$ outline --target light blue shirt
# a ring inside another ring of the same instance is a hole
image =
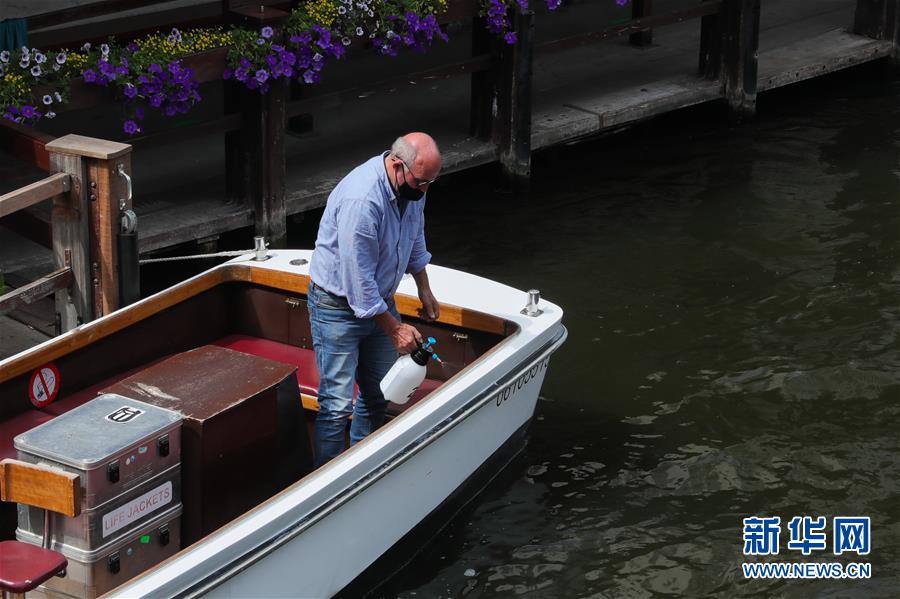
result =
[[[384,165],[385,152],[358,166],[342,179],[330,194],[319,226],[317,239],[310,266],[310,277],[313,282],[330,293],[346,298],[356,317],[371,318],[388,310],[385,298],[391,298],[396,292],[404,273],[416,274],[425,268],[432,256],[426,249],[424,234],[424,199],[408,202],[402,217]]]

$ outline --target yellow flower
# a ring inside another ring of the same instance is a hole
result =
[[[305,5],[307,13],[312,20],[318,24],[329,28],[337,19],[339,14],[337,3],[333,0],[312,0]]]

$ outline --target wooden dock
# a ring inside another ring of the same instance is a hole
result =
[[[321,207],[335,184],[354,165],[387,147],[396,135],[412,129],[431,132],[443,149],[445,174],[499,161],[512,177],[527,177],[531,152],[604,134],[685,107],[716,102],[730,105],[736,118],[752,118],[756,94],[860,64],[895,56],[896,44],[885,23],[897,10],[898,0],[710,0],[676,0],[656,3],[656,13],[648,16],[651,0],[643,0],[623,10],[609,0],[573,0],[553,15],[536,8],[537,15],[518,15],[530,32],[516,48],[495,48],[495,54],[473,53],[481,34],[469,19],[450,25],[451,44],[436,46],[431,53],[390,59],[360,52],[345,62],[329,65],[330,75],[315,89],[307,87],[287,104],[286,117],[309,114],[314,124],[310,131],[282,134],[284,170],[275,192],[274,230],[276,239],[283,234],[285,218]],[[255,201],[237,196],[230,186],[228,136],[240,120],[224,112],[226,90],[220,81],[204,85],[205,102],[167,136],[135,140],[132,160],[141,249],[143,255],[194,241],[214,242],[218,235],[239,229],[261,228],[257,214],[269,210]],[[49,138],[71,132],[121,140],[107,105],[88,106],[57,118],[45,131]],[[485,113],[481,74],[497,68],[497,61],[506,61],[513,84],[499,115]],[[33,165],[8,159],[0,170],[5,192],[47,175]],[[0,222],[31,238],[49,216],[49,209],[37,207],[14,223]],[[725,20],[734,31],[721,43],[711,36],[716,19]],[[9,272],[9,259],[0,254],[0,266]]]

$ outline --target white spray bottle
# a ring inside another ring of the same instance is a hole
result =
[[[380,388],[384,396],[388,401],[398,404],[405,404],[422,383],[426,373],[426,365],[429,359],[440,360],[431,348],[437,342],[430,336],[424,344],[419,344],[418,348],[411,353],[400,357],[391,368],[380,383]]]

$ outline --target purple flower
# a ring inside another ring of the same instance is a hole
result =
[[[628,3],[629,0],[616,0],[616,2],[619,6],[623,6]]]
[[[124,122],[123,127],[125,133],[129,135],[133,135],[137,133],[140,129],[137,123],[134,120],[130,119]]]
[[[48,94],[47,94],[43,96],[42,100],[43,104],[48,105],[52,104],[53,100],[52,96]]]
[[[226,67],[223,72],[223,79],[226,80],[230,79],[233,75],[234,74],[231,68]]]
[[[517,36],[515,32],[511,31],[504,34],[503,38],[506,43],[510,45],[515,44],[517,40]]]
[[[149,99],[149,104],[155,108],[159,108],[162,104],[165,98],[162,94],[153,94]]]
[[[35,77],[39,77],[42,73],[41,67],[38,65],[36,65],[31,68],[30,73]]]
[[[61,65],[65,63],[67,59],[67,54],[64,52],[59,52],[56,56],[55,60],[57,64]]]
[[[109,45],[104,43],[100,45],[101,54],[105,57],[109,54],[110,50]]]
[[[261,36],[266,39],[267,39],[271,38],[274,34],[273,28],[268,26],[262,28],[261,32]]]
[[[132,41],[126,47],[127,50],[133,53],[137,52],[139,49],[139,45]]]
[[[56,113],[52,111],[49,111],[45,114],[45,118],[50,119],[52,119],[56,117]]]
[[[260,84],[265,83],[269,76],[268,72],[264,69],[256,70],[255,78]]]
[[[175,107],[171,104],[167,104],[164,108],[163,111],[164,115],[168,117],[174,116],[177,112]]]
[[[141,106],[137,106],[134,110],[135,116],[138,120],[143,120],[145,116],[144,110]]]
[[[148,68],[148,71],[155,74],[159,74],[162,73],[162,69],[160,65],[156,63],[152,63]]]
[[[308,70],[303,73],[303,79],[305,83],[310,84],[314,83],[318,81],[319,77],[318,73],[311,70]]]
[[[259,38],[256,40],[256,44],[259,45],[263,45],[266,43],[264,38]]]
[[[26,119],[32,119],[40,117],[40,113],[36,110],[34,106],[28,105],[24,105],[21,109],[21,115]]]
[[[137,96],[138,91],[136,87],[132,83],[127,83],[124,89],[123,88],[123,93],[126,98],[132,99]]]
[[[97,78],[97,74],[93,70],[89,69],[83,72],[83,78],[85,82],[90,83],[96,82]]]

